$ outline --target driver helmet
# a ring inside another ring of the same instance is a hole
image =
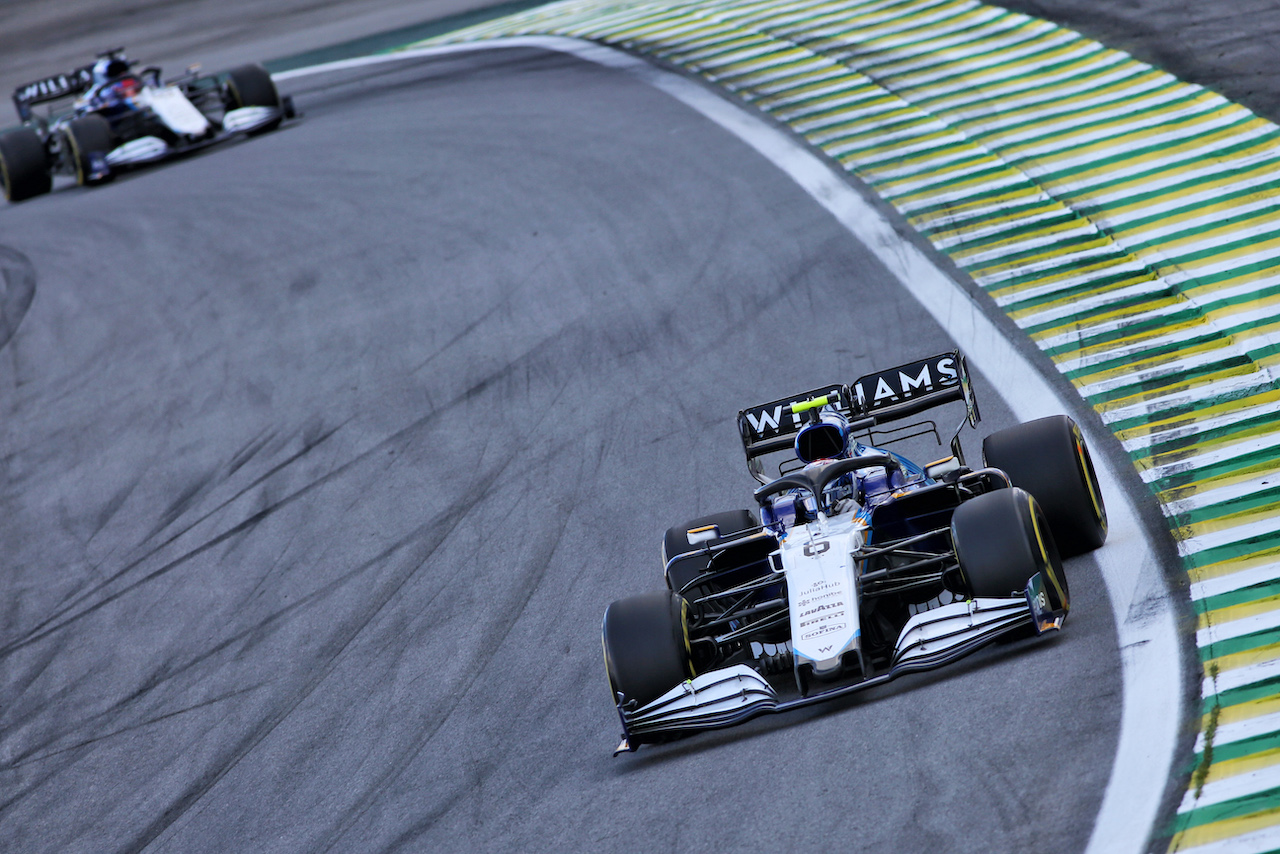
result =
[[[94,84],[102,85],[129,72],[129,62],[121,55],[113,55],[99,60],[93,65],[92,76]]]
[[[823,408],[817,422],[805,425],[797,434],[795,442],[795,453],[802,462],[808,464],[824,459],[837,459],[847,457],[849,450],[849,424],[847,419],[833,407],[828,406]]]

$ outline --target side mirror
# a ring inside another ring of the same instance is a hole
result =
[[[709,525],[701,527],[687,530],[687,537],[690,544],[695,545],[713,540],[719,538],[719,533],[717,525]]]
[[[956,456],[948,456],[948,457],[929,463],[925,467],[925,473],[928,478],[935,480],[940,480],[944,479],[946,475],[959,471],[960,467],[960,462]]]

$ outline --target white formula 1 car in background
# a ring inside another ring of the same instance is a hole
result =
[[[1060,415],[1014,426],[985,437],[982,468],[967,466],[958,435],[966,424],[975,428],[980,418],[962,354],[951,352],[741,411],[737,419],[749,469],[761,485],[754,491],[756,509],[716,513],[668,530],[662,548],[667,589],[614,601],[603,616],[603,647],[609,686],[624,732],[617,753],[687,732],[732,725],[762,713],[779,712],[886,682],[904,673],[945,665],[1004,635],[1037,634],[1060,629],[1071,605],[1059,553],[1080,554],[1102,546],[1108,529],[1103,501],[1088,451],[1075,421]],[[895,424],[931,408],[962,402],[964,415],[950,441],[950,456],[923,466],[877,446],[929,434],[942,443],[935,421]],[[777,476],[765,475],[764,459],[777,462]]]
[[[244,65],[216,75],[203,75],[193,66],[184,76],[162,83],[159,68],[151,66],[134,73],[134,63],[119,49],[100,54],[96,63],[20,86],[12,95],[22,125],[0,135],[0,178],[6,198],[15,203],[50,191],[54,174],[72,175],[80,186],[103,183],[120,171],[201,148],[239,134],[253,135],[274,129],[294,114],[291,98],[280,96],[268,72],[261,65]],[[37,115],[33,107],[46,105],[45,115]]]

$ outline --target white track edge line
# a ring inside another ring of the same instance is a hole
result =
[[[1086,405],[1080,400],[1064,401],[1002,333],[957,282],[930,261],[920,249],[899,239],[892,224],[854,189],[832,166],[760,117],[720,97],[693,80],[659,68],[635,56],[596,43],[561,37],[523,36],[478,43],[432,47],[333,62],[272,75],[279,80],[391,62],[495,48],[533,47],[572,54],[585,60],[624,71],[670,95],[739,138],[781,169],[863,243],[953,338],[996,389],[1018,389],[1017,399],[1005,403],[1023,421]],[[1139,520],[1139,514],[1108,461],[1100,454],[1093,461],[1108,501],[1109,543],[1094,555],[1105,581],[1118,634],[1123,692],[1120,732],[1115,758],[1086,853],[1144,851],[1152,834],[1172,768],[1182,714],[1182,677],[1175,615],[1163,573],[1153,555],[1159,552]],[[1080,425],[1087,434],[1093,432],[1089,424]]]

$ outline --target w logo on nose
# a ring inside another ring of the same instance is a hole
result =
[[[823,647],[819,649],[820,652],[825,653],[831,651],[834,647],[829,645],[830,646]]]

